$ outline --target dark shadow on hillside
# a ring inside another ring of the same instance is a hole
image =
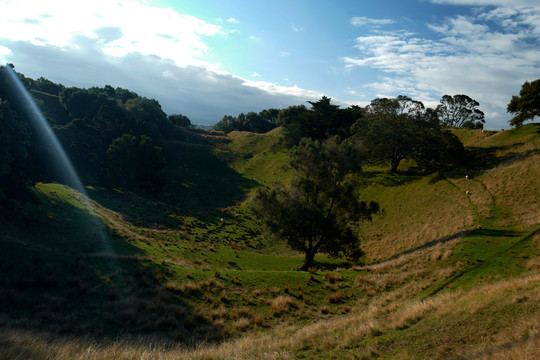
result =
[[[339,268],[347,268],[353,266],[351,265],[354,265],[347,261],[344,261],[339,263],[335,263],[323,262],[315,261],[316,268],[321,271],[331,271],[335,270]]]
[[[171,166],[168,175],[169,182],[163,191],[163,197],[174,201],[177,206],[186,208],[190,211],[207,211],[232,206],[245,199],[247,191],[257,185],[253,180],[245,178],[228,166],[226,162],[216,156],[212,147],[185,146],[185,144],[169,143],[167,149],[171,156]]]
[[[2,218],[0,224],[3,228],[0,238],[0,317],[8,330],[37,331],[55,336],[79,337],[87,341],[105,342],[117,339],[136,339],[142,336],[163,339],[164,344],[171,342],[194,346],[201,342],[218,341],[222,335],[221,329],[216,327],[184,302],[181,294],[164,286],[172,274],[166,267],[154,264],[137,249],[109,233],[100,236],[90,215],[81,209],[65,202],[53,202],[33,209],[14,209],[10,219]],[[0,344],[5,347],[10,344],[0,336]]]
[[[408,255],[420,251],[428,249],[434,246],[439,244],[443,244],[456,239],[470,235],[472,231],[462,231],[454,234],[443,237],[426,243],[422,245],[415,248],[410,249],[399,254],[397,254],[387,259],[375,262],[368,265],[373,265],[388,262],[399,258],[403,256]]]
[[[463,231],[434,240],[412,249],[407,250],[402,253],[395,255],[387,259],[383,260],[370,264],[371,265],[383,263],[394,260],[403,256],[411,254],[420,251],[428,249],[434,246],[439,244],[443,244],[458,238],[467,237],[481,236],[483,237],[487,236],[498,237],[519,237],[523,236],[523,233],[518,231],[503,229],[495,229],[482,228],[478,229]]]
[[[480,228],[482,229],[477,229],[470,231],[468,235],[471,236],[482,236],[503,237],[519,237],[523,236],[523,233],[518,231],[501,229],[494,229]]]
[[[470,148],[472,156],[472,162],[468,167],[479,175],[485,172],[503,164],[506,165],[510,165],[526,158],[540,153],[540,149],[533,149],[523,152],[508,152],[506,155],[498,156],[495,154],[500,151],[508,151],[521,145],[524,143],[518,143],[508,146],[492,147],[488,148],[474,147]]]
[[[367,185],[372,184],[376,184],[381,185],[385,187],[392,187],[404,185],[415,181],[421,177],[418,175],[412,175],[405,173],[391,173],[387,171],[373,171],[369,170],[362,173],[363,178],[362,181]]]
[[[245,178],[233,170],[222,160],[215,156],[213,147],[188,144],[176,141],[171,141],[166,143],[169,160],[165,174],[167,183],[161,192],[153,194],[136,193],[121,190],[98,188],[89,189],[89,196],[100,204],[125,216],[126,220],[138,226],[152,227],[159,226],[171,229],[182,229],[182,222],[177,218],[188,215],[224,217],[218,213],[223,209],[230,208],[245,200],[248,191],[258,185],[254,180]]]
[[[520,143],[509,146],[493,147],[488,148],[476,147],[469,148],[470,157],[469,158],[462,167],[457,167],[450,171],[449,170],[439,171],[430,181],[431,184],[435,183],[441,180],[462,178],[466,175],[472,178],[479,176],[488,171],[502,165],[508,166],[523,160],[534,155],[540,154],[540,149],[534,149],[523,152],[510,152],[505,155],[499,156],[496,155],[498,151],[506,151],[524,143]]]
[[[191,127],[172,126],[166,136],[169,141],[180,142],[192,145],[207,146],[214,146],[218,144],[225,144],[230,142],[230,139],[222,132],[205,129],[202,129]]]

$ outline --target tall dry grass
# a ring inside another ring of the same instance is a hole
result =
[[[503,305],[518,302],[528,305],[540,303],[540,274],[530,274],[520,278],[504,281],[468,291],[448,292],[421,302],[409,300],[399,294],[400,289],[376,296],[367,304],[362,302],[348,315],[304,326],[282,324],[269,331],[249,333],[244,337],[219,344],[201,343],[192,347],[176,345],[171,342],[161,342],[157,338],[123,339],[105,343],[99,343],[90,339],[54,337],[43,333],[4,328],[0,331],[0,359],[57,359],[61,360],[138,359],[294,359],[296,349],[309,345],[330,349],[343,349],[364,340],[376,337],[393,330],[402,330],[412,326],[421,326],[423,319],[451,318],[457,313],[475,313],[481,307],[488,309],[492,302],[499,302]],[[501,359],[535,359],[538,354],[540,320],[537,315],[532,318],[525,316],[508,323],[504,329],[482,339],[474,346],[454,344],[453,350],[458,358]],[[384,352],[372,346],[370,353],[385,358]],[[241,328],[248,325],[245,317],[238,317],[237,326]],[[342,353],[344,359],[353,354]]]

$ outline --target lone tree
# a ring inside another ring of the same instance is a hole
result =
[[[361,168],[361,163],[356,150],[349,141],[341,142],[337,136],[322,142],[305,138],[290,151],[289,161],[296,174],[289,187],[277,186],[272,190],[264,188],[259,190],[252,204],[252,212],[271,232],[287,242],[291,248],[305,253],[305,261],[300,270],[307,270],[314,266],[314,256],[320,252],[334,256],[345,255],[349,260],[356,261],[364,254],[359,246],[359,238],[354,232],[360,219],[370,220],[372,215],[380,211],[377,203],[360,201],[355,191],[358,187],[356,181]]]
[[[466,95],[460,94],[455,96],[444,95],[436,109],[437,114],[441,125],[448,126],[461,127],[477,129],[482,129],[485,122],[484,117],[484,113],[478,109],[479,103]]]
[[[415,161],[418,168],[429,171],[458,163],[463,156],[465,151],[459,139],[450,132],[442,129],[433,109],[425,109],[423,104],[406,96],[401,95],[396,98],[382,98],[374,99],[366,108],[366,115],[358,120],[351,128],[353,135],[352,139],[356,141],[363,150],[368,160],[374,163],[387,160],[390,164],[389,171],[396,173],[402,160],[411,159]]]
[[[520,127],[525,121],[532,120],[537,116],[540,116],[540,78],[532,82],[525,82],[522,86],[519,96],[513,96],[507,107],[508,112],[516,115],[509,121],[512,126],[516,127]]]
[[[418,138],[420,117],[424,109],[423,103],[411,99],[405,96],[400,96],[397,98],[380,98],[374,99],[366,109],[367,115],[358,121],[352,128],[354,134],[354,138],[359,140],[369,159],[373,162],[388,160],[390,163],[390,172],[396,172],[401,161],[411,155],[415,150],[419,143]]]
[[[167,116],[167,118],[169,122],[175,125],[183,127],[190,127],[193,125],[192,124],[190,120],[187,116],[180,114],[172,114]]]

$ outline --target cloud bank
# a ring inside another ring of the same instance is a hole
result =
[[[167,113],[181,113],[188,116],[195,123],[212,124],[220,120],[225,114],[236,115],[240,112],[256,111],[272,107],[284,107],[320,97],[318,93],[301,89],[295,86],[282,86],[259,81],[249,81],[220,70],[220,65],[208,61],[206,56],[209,51],[206,39],[217,38],[225,41],[231,32],[223,25],[211,24],[192,16],[181,14],[169,8],[160,8],[132,0],[115,1],[103,0],[80,2],[56,0],[44,1],[20,1],[4,0],[0,14],[0,60],[14,63],[17,70],[31,77],[43,76],[66,85],[84,87],[109,85],[128,88],[144,96],[155,98],[160,102]],[[232,17],[227,19],[227,23],[236,25],[239,21]]]
[[[159,101],[167,113],[182,113],[197,123],[213,124],[224,116],[265,109],[285,107],[320,98],[323,93],[307,89],[316,83],[346,98],[333,97],[337,105],[365,104],[376,97],[391,97],[403,94],[422,101],[428,106],[436,106],[442,95],[467,94],[480,102],[489,128],[508,127],[506,106],[512,95],[518,94],[522,83],[540,78],[540,5],[537,0],[417,0],[431,5],[466,6],[453,16],[431,17],[428,23],[412,23],[417,17],[395,19],[360,16],[335,19],[338,23],[329,23],[326,40],[331,46],[321,42],[299,41],[302,37],[309,39],[307,32],[295,23],[300,19],[290,18],[287,39],[295,45],[289,46],[274,39],[271,31],[244,30],[243,43],[238,39],[239,27],[250,22],[246,14],[236,13],[217,18],[213,23],[141,0],[98,0],[83,2],[68,0],[0,0],[0,61],[14,63],[18,71],[35,78],[42,76],[69,86],[87,87],[109,85],[127,88]],[[244,61],[254,65],[243,78],[225,71],[220,63],[227,55],[241,67]],[[262,53],[244,53],[242,46],[258,52],[273,42],[278,44],[272,50],[274,62],[259,58]],[[279,83],[267,82],[261,74],[278,74]],[[332,73],[324,73],[316,62],[328,63]],[[305,83],[298,86],[289,80],[293,77]],[[255,32],[262,36],[247,36]],[[340,26],[349,27],[345,33]]]
[[[435,105],[443,94],[467,94],[480,102],[489,124],[499,127],[507,126],[506,106],[513,94],[517,94],[523,83],[540,77],[540,7],[537,1],[519,0],[514,1],[492,0],[431,0],[437,4],[444,4],[478,6],[492,6],[473,9],[470,15],[459,15],[445,18],[443,22],[426,24],[428,31],[423,36],[406,30],[396,31],[377,30],[368,35],[357,37],[354,43],[359,55],[341,58],[349,71],[358,68],[371,68],[380,71],[379,80],[365,85],[379,97],[405,94],[423,101],[429,105]],[[370,23],[364,20],[355,22]]]

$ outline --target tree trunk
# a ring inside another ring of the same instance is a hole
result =
[[[314,261],[315,252],[310,249],[306,251],[305,256],[305,263],[301,266],[299,270],[304,271],[309,271],[309,269],[314,267],[315,264]]]
[[[397,171],[397,169],[401,160],[400,158],[392,158],[391,161],[391,166],[389,171],[393,173],[396,173]]]

